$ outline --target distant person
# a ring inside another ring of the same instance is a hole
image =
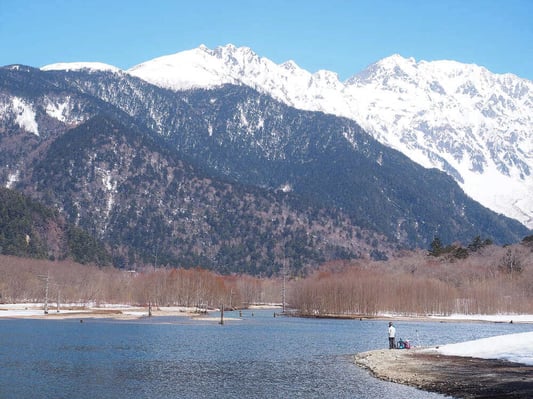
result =
[[[389,342],[389,349],[394,349],[395,347],[395,338],[396,330],[392,322],[389,322],[388,332]]]

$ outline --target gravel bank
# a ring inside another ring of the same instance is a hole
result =
[[[492,398],[533,398],[533,367],[504,361],[440,355],[419,349],[409,350],[378,350],[361,353],[355,356],[355,362],[360,366],[369,370],[376,377],[385,380],[412,386],[428,391],[436,392],[458,398]]]

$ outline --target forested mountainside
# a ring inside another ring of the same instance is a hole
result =
[[[14,65],[0,70],[0,155],[2,184],[28,193],[65,214],[66,219],[108,243],[118,266],[129,266],[138,262],[203,266],[218,270],[273,274],[285,265],[298,269],[336,258],[365,257],[382,258],[398,247],[427,247],[436,235],[446,242],[460,240],[466,243],[478,234],[499,243],[517,242],[529,232],[516,221],[497,215],[466,196],[452,179],[439,171],[423,169],[400,153],[378,143],[351,120],[321,113],[296,110],[246,87],[226,86],[216,89],[179,92],[167,91],[125,74],[99,71],[47,72]]]
[[[99,265],[111,265],[111,258],[104,245],[80,228],[66,222],[58,211],[45,207],[38,202],[22,194],[6,188],[0,188],[0,253],[6,255],[57,260],[70,258],[79,263],[91,263]]]
[[[285,263],[295,270],[315,266],[328,259],[360,257],[384,257],[394,248],[384,238],[357,227],[347,215],[335,209],[311,207],[292,193],[274,192],[212,178],[180,158],[176,150],[162,144],[161,140],[131,126],[127,127],[107,117],[96,117],[69,131],[50,145],[44,157],[34,165],[31,181],[18,183],[26,191],[30,191],[44,202],[55,204],[68,218],[109,244],[117,265],[123,267],[146,263],[189,267],[201,266],[223,272],[245,272],[270,275],[277,272]]]

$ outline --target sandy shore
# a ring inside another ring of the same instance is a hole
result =
[[[130,320],[148,317],[149,313],[148,307],[138,307],[126,305],[104,305],[100,306],[84,305],[67,305],[61,306],[58,313],[56,305],[49,305],[47,314],[44,313],[44,304],[0,304],[0,319],[15,318],[44,319],[97,318],[111,318],[121,320]],[[174,306],[166,307],[154,307],[151,312],[153,317],[164,316],[175,316],[188,317],[200,321],[220,321],[220,317],[217,310],[199,312],[197,308],[193,307]],[[242,312],[248,316],[253,310],[270,309],[276,310],[278,306],[268,305],[255,305]],[[242,320],[241,316],[236,317],[240,313],[225,311],[224,321]],[[211,314],[215,311],[215,315]]]
[[[355,362],[360,366],[367,369],[376,377],[385,380],[413,386],[423,390],[435,392],[458,398],[493,398],[533,398],[533,367],[504,361],[440,355],[424,349],[412,349],[410,350],[378,350],[361,353],[355,356]]]
[[[140,307],[121,305],[108,305],[102,306],[80,305],[67,305],[60,307],[59,312],[55,306],[49,306],[47,315],[44,312],[44,308],[43,304],[0,304],[0,319],[5,318],[57,319],[81,318],[108,318],[130,320],[149,316],[149,311],[147,307]],[[199,314],[195,308],[179,307],[154,307],[152,310],[152,316],[179,316],[190,317],[205,316],[205,314]]]

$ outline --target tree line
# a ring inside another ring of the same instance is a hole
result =
[[[204,308],[217,308],[222,305],[236,308],[245,307],[249,304],[279,301],[280,295],[280,282],[276,279],[261,279],[246,275],[225,276],[200,268],[185,269],[181,268],[156,268],[150,267],[137,271],[131,271],[108,267],[101,267],[94,265],[82,265],[69,260],[54,261],[31,259],[0,255],[0,303],[41,303],[45,301],[45,283],[42,276],[48,276],[49,288],[48,292],[50,300],[68,304],[127,304],[146,307],[149,303],[156,306],[182,306]]]
[[[488,243],[467,251],[467,255],[456,256],[459,245],[454,245],[437,255],[434,250],[411,252],[385,262],[369,261],[353,261],[329,262],[308,277],[291,284],[289,303],[303,315],[375,315],[385,313],[412,315],[487,314],[508,313],[533,313],[533,237],[526,237],[521,244],[501,247]]]
[[[502,247],[487,243],[469,251],[467,257],[455,257],[446,251],[437,257],[429,251],[407,251],[385,261],[365,259],[331,261],[304,276],[298,273],[288,263],[284,266],[286,306],[302,315],[324,316],[335,315],[377,315],[387,313],[410,315],[486,314],[511,313],[533,313],[533,235],[518,244]],[[283,280],[280,276],[259,278],[243,274],[226,275],[199,268],[160,268],[148,267],[135,271],[92,265],[82,265],[69,260],[55,261],[28,259],[11,256],[0,256],[0,301],[9,303],[20,302],[43,302],[45,298],[45,286],[41,276],[49,275],[49,295],[52,300],[57,297],[63,303],[97,304],[116,303],[144,306],[182,306],[206,308],[217,308],[221,305],[234,308],[242,308],[254,303],[281,303]]]

